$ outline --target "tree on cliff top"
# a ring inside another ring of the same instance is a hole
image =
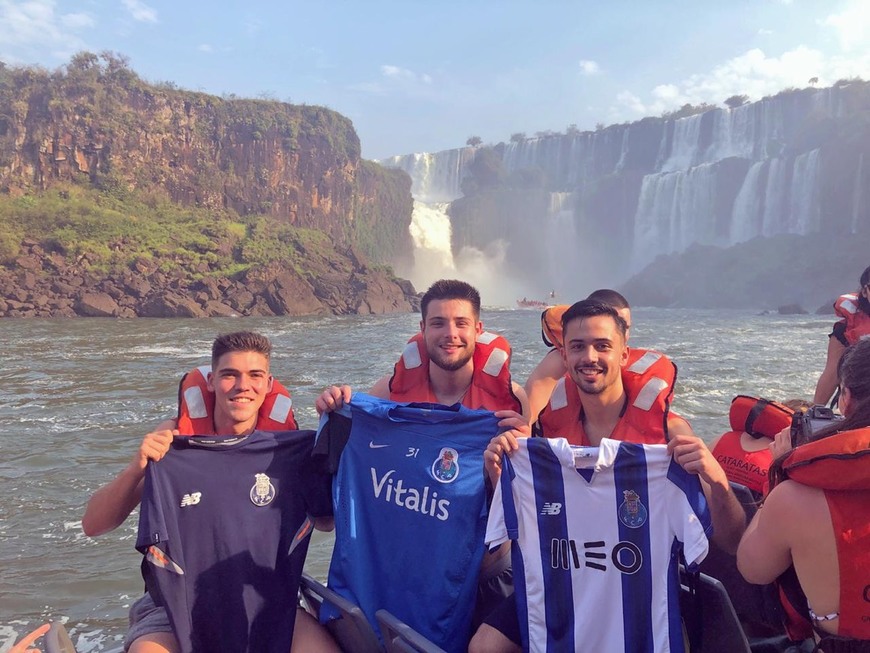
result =
[[[472,147],[479,147],[482,143],[482,139],[478,136],[471,136],[466,140],[466,145]]]
[[[748,95],[743,94],[739,95],[733,95],[724,100],[724,104],[730,109],[734,109],[743,105],[747,103],[749,99]]]

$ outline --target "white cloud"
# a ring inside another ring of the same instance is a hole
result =
[[[68,29],[76,30],[93,27],[95,26],[95,21],[90,15],[83,13],[73,13],[60,16],[60,21],[63,26]]]
[[[773,30],[765,28],[760,28],[756,33],[760,36],[769,36],[774,34]]]
[[[214,51],[213,48],[210,44],[205,43],[201,44],[197,47],[198,51],[206,53],[211,53]]]
[[[598,63],[594,61],[590,60],[580,60],[579,65],[580,69],[583,74],[588,76],[600,74],[601,71]]]
[[[818,50],[800,46],[777,57],[769,57],[760,49],[752,49],[717,66],[707,73],[693,75],[679,82],[659,85],[650,90],[647,102],[627,91],[619,94],[609,114],[616,120],[629,119],[647,115],[656,115],[679,107],[686,103],[697,104],[703,103],[720,104],[728,97],[737,94],[746,94],[753,101],[791,87],[804,88],[811,77],[817,77],[820,86],[829,85],[840,79],[857,76],[870,79],[870,51],[860,56],[827,56]]]
[[[122,4],[130,13],[134,20],[141,22],[156,23],[158,22],[157,11],[140,0],[122,0]]]
[[[837,14],[832,14],[820,21],[821,25],[833,28],[839,40],[841,47],[846,51],[852,51],[865,45],[870,34],[870,14],[864,1],[853,4]]]
[[[78,50],[88,49],[80,33],[95,26],[95,20],[86,13],[81,12],[62,14],[56,13],[56,2],[52,0],[0,0],[0,58],[10,63],[36,58],[46,51],[51,52],[57,59],[66,59]]]

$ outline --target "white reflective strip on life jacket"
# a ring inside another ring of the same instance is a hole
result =
[[[857,297],[845,295],[841,297],[842,301],[840,304],[840,308],[844,309],[846,311],[851,314],[856,314],[858,310],[857,301]],[[854,298],[854,301],[851,299]]]
[[[508,359],[508,352],[497,348],[492,350],[482,370],[485,373],[496,378],[500,373]]]
[[[285,395],[277,395],[271,411],[269,415],[269,419],[279,423],[285,423],[287,420],[292,407],[292,399]]]
[[[488,345],[499,336],[493,332],[484,331],[476,337],[476,341]]]
[[[425,346],[421,341],[419,344],[416,342],[411,342],[406,345],[402,355],[404,363],[406,369],[412,369],[422,366],[422,361],[418,347],[419,346]]]
[[[633,403],[634,406],[645,411],[649,411],[655,402],[660,392],[664,389],[668,387],[667,381],[658,377],[653,377],[646,383],[637,395]]]
[[[191,419],[200,419],[208,417],[208,414],[203,394],[201,390],[198,386],[194,386],[187,388],[184,392],[184,400],[188,408],[188,413]]]
[[[662,357],[662,354],[651,350],[646,352],[643,356],[633,363],[628,369],[628,371],[639,374],[643,374],[655,363]]]
[[[209,374],[212,370],[211,365],[204,365],[202,366],[198,366],[197,369],[201,374],[203,378],[203,379],[207,380],[208,373]]]
[[[557,383],[551,395],[549,403],[551,410],[555,411],[566,407],[568,404],[566,385],[566,378],[562,377]]]

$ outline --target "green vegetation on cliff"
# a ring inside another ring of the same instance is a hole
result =
[[[108,192],[71,184],[58,186],[37,195],[0,199],[0,264],[13,264],[22,241],[38,242],[46,250],[72,261],[86,259],[91,270],[109,273],[128,268],[136,261],[152,261],[164,272],[179,271],[195,279],[205,276],[233,276],[254,266],[264,266],[275,263],[294,268],[304,275],[306,253],[314,247],[331,250],[333,246],[322,232],[279,223],[262,216],[239,216],[230,211],[217,212],[198,208],[185,208],[158,196],[138,197],[133,193]]]
[[[26,237],[63,256],[82,257],[107,269],[140,256],[158,256],[165,267],[177,266],[200,273],[224,274],[281,260],[303,270],[305,243],[319,238],[342,252],[354,248],[378,265],[407,261],[412,246],[407,229],[411,214],[410,179],[360,159],[360,142],[349,119],[327,108],[263,100],[217,97],[141,80],[121,54],[81,52],[59,70],[0,65],[0,259],[9,265]]]

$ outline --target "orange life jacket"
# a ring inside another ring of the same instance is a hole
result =
[[[475,409],[480,408],[495,410],[511,409],[521,413],[521,403],[513,392],[510,371],[511,347],[504,337],[485,331],[477,336],[473,358],[473,373],[471,386],[461,402],[464,406]],[[422,333],[417,333],[408,342],[399,360],[394,367],[394,373],[389,383],[390,399],[399,402],[423,402],[438,403],[429,382],[429,359]]]
[[[744,485],[757,494],[763,495],[767,486],[768,471],[773,459],[770,450],[766,448],[758,451],[746,451],[741,444],[741,436],[744,431],[756,438],[764,437],[773,439],[777,433],[791,425],[793,410],[777,402],[738,394],[732,401],[729,412],[731,431],[723,434],[712,451],[714,456],[723,468],[729,480]]]
[[[610,437],[621,441],[651,444],[665,443],[668,439],[667,421],[677,370],[673,362],[661,353],[652,350],[630,349],[628,361],[622,370],[622,380],[628,399],[626,408]],[[535,434],[546,437],[566,437],[571,444],[586,446],[590,444],[582,425],[582,406],[578,389],[567,373],[556,385],[548,403],[539,415],[535,428]]]
[[[561,349],[563,345],[563,331],[561,319],[563,315],[569,307],[569,305],[558,305],[549,307],[542,312],[541,316],[542,338],[545,345]]]
[[[798,446],[790,452],[783,462],[783,477],[805,485],[823,490],[830,512],[836,540],[840,583],[838,636],[831,636],[819,630],[821,649],[830,650],[824,646],[825,637],[870,640],[870,553],[870,454],[870,427],[843,432]]]
[[[859,303],[859,298],[857,294],[849,293],[840,296],[834,304],[835,313],[842,318],[846,326],[844,335],[848,343],[852,345],[864,336],[870,335],[870,315],[860,308]]]
[[[214,435],[214,393],[207,389],[207,376],[211,369],[210,365],[194,368],[183,376],[179,386],[177,428],[182,435]],[[289,391],[278,381],[273,379],[272,386],[259,411],[257,429],[267,431],[295,430],[298,428],[292,408],[292,401]]]

